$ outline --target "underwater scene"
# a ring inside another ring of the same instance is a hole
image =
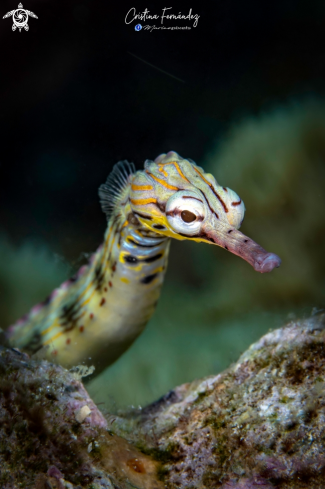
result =
[[[325,488],[325,247],[325,93],[324,32],[325,4],[284,1],[267,4],[234,1],[199,6],[182,2],[172,7],[158,3],[110,5],[99,1],[73,0],[61,5],[33,0],[25,4],[3,1],[0,33],[5,49],[2,62],[0,123],[2,140],[0,214],[0,489],[201,488],[236,489]]]

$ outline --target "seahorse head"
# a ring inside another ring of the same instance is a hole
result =
[[[277,255],[267,252],[252,240],[238,231],[244,218],[245,208],[244,204],[240,198],[233,190],[219,185],[213,175],[207,173],[190,159],[184,159],[175,152],[159,155],[154,161],[146,160],[144,170],[136,172],[130,179],[130,189],[129,198],[132,211],[144,226],[154,232],[180,240],[188,239],[218,245],[241,257],[251,264],[255,270],[262,273],[267,272],[280,265],[281,261]]]

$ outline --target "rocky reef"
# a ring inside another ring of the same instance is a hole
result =
[[[30,358],[26,355],[14,350],[2,350],[0,354],[0,489],[79,489],[83,488],[92,489],[135,488],[158,489],[164,486],[157,478],[158,463],[109,430],[111,420],[109,416],[105,418],[89,397],[80,379],[86,373],[82,367],[70,372],[50,363]]]
[[[214,488],[227,489],[318,488],[325,487],[325,314],[317,314],[308,319],[292,322],[280,329],[270,332],[249,348],[238,361],[223,373],[177,387],[156,402],[144,408],[104,416],[89,397],[80,379],[83,370],[68,371],[44,361],[32,359],[14,350],[1,350],[0,356],[0,487],[5,489],[28,488],[44,489],[157,488]]]
[[[118,419],[115,424],[118,432],[163,463],[161,470],[167,487],[188,488],[250,489],[295,488],[325,488],[325,313],[299,322],[293,322],[264,336],[247,350],[234,365],[221,374],[178,387],[158,401],[131,416],[129,420]]]

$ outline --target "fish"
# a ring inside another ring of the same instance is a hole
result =
[[[53,291],[45,301],[37,305],[26,315],[7,329],[6,337],[10,346],[31,354],[44,350],[46,358],[67,368],[80,364],[95,365],[97,374],[117,360],[131,345],[141,333],[154,312],[159,298],[167,267],[171,239],[190,240],[219,246],[248,262],[257,272],[266,273],[280,266],[281,260],[276,254],[265,251],[262,247],[239,231],[245,212],[244,202],[232,189],[219,185],[214,176],[206,172],[192,160],[183,158],[177,152],[172,151],[160,155],[154,160],[146,160],[143,170],[136,171],[134,164],[124,160],[115,165],[107,180],[99,189],[99,197],[102,209],[108,220],[103,243],[91,257],[88,264],[81,267],[77,274]]]

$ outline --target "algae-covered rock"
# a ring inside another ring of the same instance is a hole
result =
[[[241,356],[237,363],[221,374],[179,386],[161,399],[145,408],[104,417],[90,398],[78,377],[81,371],[70,372],[44,361],[37,360],[13,350],[0,351],[0,487],[4,489],[28,488],[43,489],[82,489],[119,488],[123,489],[196,488],[242,489],[303,488],[318,489],[325,486],[325,313],[297,322],[293,322],[264,336]]]
[[[144,451],[162,462],[161,474],[167,487],[188,488],[256,489],[287,488],[320,488],[325,486],[325,313],[299,322],[291,323],[266,335],[248,349],[233,366],[221,374],[178,387],[158,401],[139,411],[122,416],[116,420],[115,429],[138,445]]]
[[[140,487],[150,489],[158,489],[163,486],[157,479],[156,473],[160,465],[129,444],[126,440],[115,435],[107,429],[110,418],[106,420],[88,395],[80,380],[80,371],[70,372],[48,362],[31,359],[26,355],[14,350],[4,350],[0,351],[0,489],[32,488],[37,489],[104,489]]]

